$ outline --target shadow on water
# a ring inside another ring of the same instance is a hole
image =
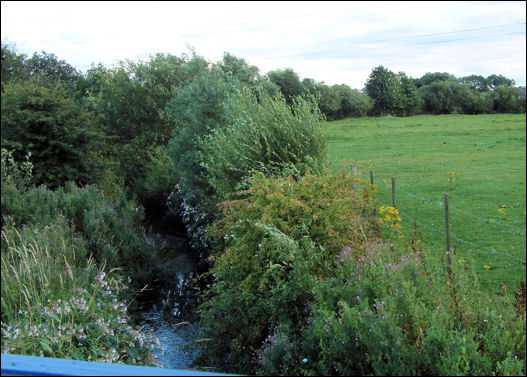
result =
[[[164,367],[176,369],[188,369],[197,355],[197,350],[187,347],[197,340],[198,330],[198,317],[195,311],[198,301],[197,277],[200,270],[199,259],[192,253],[185,235],[184,226],[177,219],[163,217],[156,220],[149,219],[145,224],[147,231],[145,235],[149,249],[158,255],[161,262],[158,278],[138,296],[139,310],[137,314],[139,325],[148,332],[152,332],[159,340],[162,349],[156,353],[159,361]]]

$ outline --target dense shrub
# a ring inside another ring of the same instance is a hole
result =
[[[42,227],[53,222],[57,218],[65,218],[75,232],[85,240],[87,249],[99,265],[106,264],[108,268],[123,268],[128,275],[132,277],[137,287],[143,287],[151,280],[155,263],[152,256],[146,251],[145,242],[140,226],[143,216],[142,209],[123,199],[113,202],[103,197],[94,185],[80,188],[71,183],[64,188],[52,191],[43,186],[30,189],[25,192],[19,190],[13,184],[3,183],[1,188],[2,212],[2,225],[8,217],[10,222],[18,228],[25,226],[38,226]]]
[[[92,171],[94,164],[97,137],[91,126],[93,120],[85,110],[74,103],[61,85],[47,86],[29,81],[7,83],[3,86],[1,119],[2,139],[2,147],[11,150],[15,150],[16,159],[22,159],[26,152],[31,152],[33,166],[33,177],[35,185],[46,184],[51,187],[59,187],[67,181],[72,180],[80,184],[93,183],[94,175]]]
[[[427,267],[428,257],[420,252],[407,254],[397,253],[388,245],[378,244],[372,246],[363,258],[355,259],[345,256],[337,263],[334,276],[313,286],[315,300],[309,307],[309,316],[300,332],[301,336],[296,345],[298,356],[288,367],[299,374],[344,375],[525,375],[525,316],[518,318],[494,302],[474,285],[474,278],[466,262],[455,263],[452,267]],[[261,366],[264,371],[267,358],[263,357]],[[509,335],[500,338],[504,332]]]
[[[206,343],[198,363],[218,365],[227,369],[246,372],[254,371],[254,361],[251,357],[278,324],[297,329],[305,318],[305,304],[313,298],[311,288],[317,279],[324,279],[331,274],[342,248],[346,245],[353,245],[356,257],[364,251],[364,243],[375,236],[375,228],[372,219],[372,198],[368,190],[352,191],[352,178],[346,174],[331,174],[324,176],[307,175],[297,181],[291,178],[266,178],[260,173],[251,178],[251,188],[239,194],[241,198],[225,202],[223,206],[224,217],[215,224],[213,231],[221,250],[211,257],[214,263],[211,273],[214,277],[214,284],[201,308],[203,335],[212,340]]]
[[[325,142],[318,129],[320,116],[316,105],[304,100],[297,100],[291,108],[281,99],[274,99],[264,92],[257,96],[236,81],[226,80],[224,76],[212,70],[209,74],[196,79],[192,84],[178,92],[175,98],[168,104],[167,111],[178,126],[174,137],[169,141],[168,154],[174,162],[174,170],[178,184],[176,193],[182,204],[182,215],[188,226],[188,233],[193,235],[193,246],[202,246],[206,241],[206,229],[217,216],[216,205],[231,194],[252,169],[275,175],[282,175],[281,170],[295,171],[297,176],[305,174],[307,170],[319,171],[325,161]]]
[[[373,216],[373,199],[368,185],[354,192],[348,175],[305,176],[297,181],[290,178],[270,179],[257,173],[250,181],[251,187],[223,205],[224,218],[216,222],[212,230],[219,247],[211,257],[214,264],[211,272],[214,282],[200,307],[202,335],[210,340],[204,343],[196,365],[211,365],[233,372],[274,375],[456,375],[525,374],[525,315],[506,308],[482,292],[468,262],[461,259],[452,265],[432,265],[429,257],[414,235],[405,251],[397,211],[384,206],[377,221]],[[387,243],[380,242],[377,225],[381,225]]]

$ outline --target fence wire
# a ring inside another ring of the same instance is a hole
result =
[[[475,218],[483,222],[505,227],[513,229],[522,231],[524,233],[526,232],[525,228],[521,228],[516,226],[498,222],[498,221],[485,218],[469,213],[454,206],[450,205],[449,204],[449,208],[454,210],[465,215]],[[397,192],[401,192],[409,196],[420,200],[425,202],[429,204],[435,204],[439,206],[439,207],[443,207],[444,203],[438,201],[427,199],[401,189],[397,187]],[[386,187],[391,189],[391,185],[386,184],[383,180],[383,183]]]
[[[498,254],[509,257],[521,262],[525,265],[526,261],[501,251],[474,243],[460,238],[450,233],[451,238],[463,243]],[[436,229],[425,224],[419,222],[415,219],[408,215],[404,213],[399,209],[397,209],[401,216],[410,220],[420,226],[431,231],[441,234],[446,236],[446,232]],[[390,205],[380,201],[377,201],[385,206],[390,206]],[[525,268],[525,266],[522,267]]]
[[[525,269],[526,261],[504,252],[469,241],[465,240],[450,233],[451,238],[464,244],[468,245],[513,259],[522,263],[525,266],[521,266]],[[463,214],[474,218],[486,223],[494,224],[500,226],[506,227],[517,230],[521,230],[525,234],[525,229],[519,227],[490,220],[470,213],[450,205],[449,208]],[[399,214],[403,217],[410,220],[423,228],[445,236],[446,236],[446,232],[434,228],[420,222],[403,212],[398,207]],[[425,202],[428,204],[434,204],[440,207],[444,207],[444,203],[438,201],[427,199],[401,189],[397,187],[397,192],[402,192],[407,195]],[[390,189],[393,187],[382,180],[381,180],[386,187]],[[379,200],[378,200],[376,201],[385,206],[392,206]],[[366,175],[362,176],[366,178]]]

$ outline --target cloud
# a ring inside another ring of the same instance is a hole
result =
[[[158,52],[180,55],[187,51],[187,44],[195,47],[197,53],[212,61],[220,60],[226,51],[258,67],[262,73],[279,68],[291,67],[302,76],[332,84],[345,83],[360,90],[374,66],[381,64],[395,71],[401,70],[414,77],[433,71],[446,71],[456,75],[496,73],[511,77],[519,84],[525,85],[525,1],[501,2],[268,2],[2,2],[1,17],[2,41],[16,42],[25,53],[47,50],[83,70],[98,62],[109,65],[125,59],[144,59]],[[517,25],[488,28],[513,23]]]

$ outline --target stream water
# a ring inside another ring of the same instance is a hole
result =
[[[186,238],[179,232],[167,233],[171,230],[154,225],[145,235],[150,249],[158,254],[164,263],[157,281],[142,299],[138,324],[147,332],[152,332],[159,340],[162,349],[156,352],[159,361],[164,367],[174,369],[189,369],[197,355],[196,351],[186,347],[197,339],[198,329],[195,307],[197,302],[197,292],[195,280],[197,277],[199,264],[197,259],[192,255]]]

